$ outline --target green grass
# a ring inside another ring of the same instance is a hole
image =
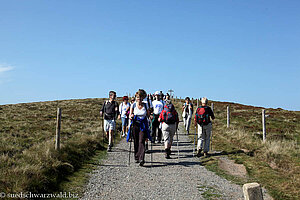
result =
[[[80,174],[80,171],[94,155],[106,150],[106,146],[102,142],[102,131],[99,111],[103,103],[103,99],[82,99],[80,100],[72,100],[6,105],[0,106],[0,132],[1,136],[0,147],[0,191],[5,193],[30,192],[38,193],[59,191],[62,188],[67,189],[59,183],[66,182],[73,174]],[[55,140],[56,114],[58,106],[62,109],[61,149],[58,153],[54,148]],[[116,126],[119,127],[120,123]]]
[[[216,118],[213,124],[213,148],[214,150],[227,152],[230,159],[235,160],[236,163],[243,164],[246,168],[249,176],[249,180],[242,180],[227,174],[218,167],[218,162],[215,156],[202,163],[210,170],[215,172],[219,175],[239,184],[243,184],[247,182],[255,181],[260,183],[267,189],[274,199],[300,199],[300,194],[299,190],[300,186],[300,151],[299,147],[300,127],[300,112],[291,111],[287,111],[280,109],[266,109],[266,115],[270,116],[266,118],[267,138],[267,142],[263,143],[261,135],[255,133],[262,132],[261,115],[262,108],[224,102],[214,102],[214,106]],[[231,121],[230,128],[226,128],[226,106],[230,104],[231,112]],[[248,151],[250,153],[229,153],[232,152],[242,152],[241,149]]]

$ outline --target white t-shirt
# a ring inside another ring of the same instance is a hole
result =
[[[126,113],[127,108],[131,107],[130,106],[130,104],[128,101],[127,104],[124,104],[124,102],[122,102],[119,107],[119,111],[121,115],[122,118],[127,118]]]
[[[133,110],[134,115],[135,115],[142,118],[143,116],[144,118],[147,114],[147,110],[148,108],[147,104],[143,103],[143,107],[142,109],[138,109],[137,104],[136,106],[136,102],[132,104],[131,107]]]
[[[156,115],[158,115],[162,112],[164,104],[163,106],[163,103],[160,101],[154,100],[152,103],[153,109],[153,113]]]

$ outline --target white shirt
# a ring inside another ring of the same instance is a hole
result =
[[[164,104],[163,106],[163,103],[160,101],[154,100],[152,103],[153,109],[153,113],[156,115],[158,115],[162,112]]]
[[[137,104],[136,106],[136,102],[132,104],[131,107],[133,110],[134,115],[135,115],[142,118],[146,116],[147,114],[147,108],[148,108],[147,104],[143,104],[143,108],[142,109],[138,109]]]
[[[127,104],[124,104],[124,102],[122,102],[119,107],[119,111],[120,113],[122,118],[127,118],[126,113],[127,108],[131,107],[130,106],[130,103],[127,102]]]

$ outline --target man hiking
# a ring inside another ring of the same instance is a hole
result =
[[[196,127],[197,124],[198,126],[198,137],[197,148],[198,152],[197,153],[197,157],[200,157],[202,154],[202,149],[204,152],[204,156],[207,157],[209,149],[211,132],[212,130],[212,126],[211,119],[216,119],[212,110],[208,105],[207,107],[208,101],[209,100],[205,97],[204,96],[201,100],[201,106],[198,107],[196,112],[194,122]]]
[[[159,116],[162,111],[164,107],[164,106],[160,99],[160,94],[157,90],[154,94],[155,95],[155,99],[152,103],[153,107],[153,111],[152,128],[152,137],[153,141],[151,142],[155,143],[156,137],[156,131],[157,133],[157,141],[160,142],[162,137],[162,132],[160,126],[160,122],[158,120]]]
[[[178,127],[179,119],[177,111],[176,111],[174,106],[168,98],[165,100],[166,104],[159,117],[158,121],[162,122],[162,131],[164,139],[165,147],[165,157],[166,159],[170,159],[171,151],[171,147],[173,142],[173,138],[175,134]]]
[[[120,105],[119,107],[119,111],[120,115],[119,116],[119,120],[121,117],[122,123],[122,136],[123,138],[126,134],[128,130],[128,124],[130,108],[130,103],[128,101],[128,96],[123,96],[123,101]]]
[[[107,151],[110,152],[113,145],[113,136],[115,129],[116,123],[115,121],[117,117],[119,112],[118,109],[118,103],[115,101],[116,97],[116,92],[114,91],[110,91],[109,94],[109,100],[104,102],[104,103],[101,110],[100,111],[100,116],[103,116],[104,114],[104,130],[108,139],[108,146]]]

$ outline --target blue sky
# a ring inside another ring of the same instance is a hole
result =
[[[109,90],[115,90],[119,96],[135,92],[139,87],[150,91],[174,89],[176,96],[207,97],[214,100],[236,102],[244,104],[293,110],[300,110],[300,1],[220,0],[203,1],[199,0],[110,0],[104,1],[80,0],[26,0],[0,0],[0,104],[6,104],[63,99],[106,97]]]

